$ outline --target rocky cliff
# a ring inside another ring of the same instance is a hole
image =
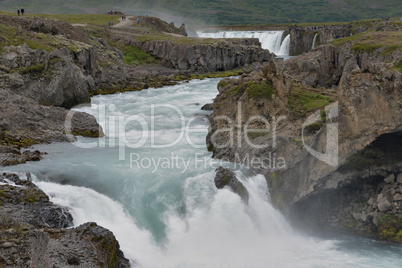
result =
[[[401,200],[402,186],[399,176],[402,171],[400,139],[402,116],[402,79],[400,66],[402,62],[402,45],[397,42],[391,47],[382,43],[370,44],[363,40],[392,40],[402,32],[372,32],[357,41],[353,36],[335,44],[323,46],[312,52],[282,62],[273,60],[260,71],[234,80],[223,80],[218,85],[219,94],[215,100],[207,143],[214,156],[248,164],[265,175],[271,190],[272,201],[289,215],[310,225],[358,232],[401,243]]]
[[[288,30],[291,36],[289,50],[290,55],[295,56],[310,51],[320,45],[328,44],[336,39],[340,39],[354,35],[358,35],[368,31],[400,31],[402,27],[400,23],[383,20],[373,19],[375,20],[357,21],[349,23],[324,24],[320,25],[319,24],[312,26],[298,26],[296,25]]]
[[[73,228],[73,219],[67,208],[60,207],[51,203],[48,196],[29,180],[29,176],[23,179],[21,175],[2,173],[0,178],[0,267],[39,267],[43,268],[52,267],[117,267],[121,268],[130,267],[128,260],[124,256],[119,247],[119,243],[111,232],[99,226],[95,223],[89,223]]]
[[[266,62],[271,58],[271,54],[266,50],[261,49],[261,45],[258,39],[226,39],[210,40],[197,40],[194,45],[190,39],[179,43],[175,42],[162,40],[142,41],[134,41],[133,44],[142,50],[156,57],[161,60],[163,65],[180,70],[189,70],[193,72],[224,71],[233,69],[256,62]]]

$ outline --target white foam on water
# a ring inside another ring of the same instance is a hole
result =
[[[91,220],[115,233],[125,255],[139,267],[150,268],[162,267],[167,268],[220,268],[224,267],[237,268],[281,267],[312,268],[352,268],[400,267],[402,252],[400,246],[385,246],[373,241],[350,243],[344,240],[323,240],[303,235],[293,230],[285,218],[271,205],[266,181],[262,175],[247,176],[238,170],[237,175],[249,192],[249,206],[244,205],[239,196],[227,189],[217,190],[214,184],[214,166],[197,167],[193,164],[184,172],[179,168],[159,168],[154,174],[152,168],[130,167],[129,160],[118,160],[118,148],[106,146],[89,150],[78,148],[71,144],[44,145],[44,150],[49,152],[42,161],[6,168],[15,171],[30,170],[38,186],[46,192],[54,203],[68,207],[73,215],[75,226]],[[146,122],[151,122],[150,105],[155,104],[168,104],[178,106],[187,121],[200,111],[200,107],[216,96],[216,85],[220,79],[205,79],[175,86],[121,94],[92,97],[92,107],[83,107],[78,110],[94,114],[103,123],[111,116],[141,114]],[[153,149],[149,140],[143,147],[129,150],[125,153],[136,153],[144,157],[168,157],[173,153],[184,159],[188,159],[198,153],[215,163],[205,147],[195,149],[182,140],[171,148]],[[160,142],[173,140],[182,125],[171,118],[178,118],[174,110],[159,110],[155,122],[155,129]],[[100,114],[97,108],[103,103],[107,105],[114,104],[115,110]],[[112,139],[118,140],[124,133],[102,139],[79,139],[96,143]],[[193,134],[194,141],[205,139],[206,131]],[[128,126],[129,135],[137,135],[138,129]],[[207,128],[206,124],[199,120],[196,126]],[[62,185],[54,182],[62,182],[69,185]]]

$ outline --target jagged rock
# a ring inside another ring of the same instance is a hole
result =
[[[393,174],[391,174],[383,180],[385,181],[383,182],[388,183],[393,183],[395,180],[395,175]]]
[[[402,173],[401,173],[399,174],[398,174],[397,178],[397,182],[401,184],[402,184]]]
[[[393,200],[396,201],[402,201],[402,194],[398,193],[399,194],[395,194],[393,197]]]
[[[98,69],[96,62],[93,62],[96,57],[96,49],[88,47],[88,48],[76,53],[75,62],[71,55],[70,50],[66,47],[49,53],[42,50],[32,50],[25,44],[17,47],[6,47],[4,52],[0,57],[0,64],[20,71],[15,74],[6,74],[5,77],[14,80],[14,84],[19,85],[18,92],[34,99],[43,104],[70,108],[77,104],[89,101],[89,93],[94,91],[95,85],[94,79],[89,72],[95,72],[91,69]],[[77,66],[76,62],[82,63],[85,73],[83,73],[81,68]],[[39,79],[38,73],[41,74]],[[10,78],[14,75],[16,77]]]
[[[400,72],[392,69],[394,65],[402,60],[402,53],[398,49],[390,54],[385,53],[386,46],[370,52],[355,52],[350,42],[340,46],[327,45],[318,47],[313,51],[285,61],[271,60],[261,71],[243,75],[239,78],[222,80],[218,86],[219,93],[214,102],[214,110],[210,117],[210,126],[206,144],[214,157],[228,159],[232,161],[242,161],[246,156],[250,159],[266,159],[273,153],[284,158],[286,163],[283,168],[259,165],[256,170],[265,174],[270,190],[272,202],[297,220],[318,228],[328,228],[345,230],[366,235],[378,235],[377,225],[387,212],[402,216],[401,201],[394,202],[393,197],[400,192],[400,185],[391,177],[384,181],[388,174],[400,174],[402,143],[402,93],[402,76]],[[308,94],[321,94],[327,96],[334,96],[335,103],[313,111],[299,113],[297,105],[304,90]],[[336,125],[332,123],[337,123],[337,163],[333,165],[324,162],[322,157],[317,157],[307,151],[308,147],[321,154],[328,151],[327,145],[332,142],[327,136],[330,128]],[[275,125],[275,139],[270,134],[248,133],[234,131],[234,138],[222,129],[244,129],[249,119],[258,117],[266,119],[269,123],[252,122],[248,127],[254,129],[264,129],[268,125],[271,132]],[[317,131],[309,135],[302,130],[308,116],[315,112]],[[218,120],[222,116],[236,122],[233,127],[225,120]],[[215,146],[227,144],[229,137],[235,142],[229,146]],[[282,122],[275,124],[280,116],[286,117]],[[364,210],[368,218],[359,216]],[[272,92],[268,89],[265,85],[272,85]],[[261,89],[261,94],[254,94],[257,89]]]
[[[38,161],[42,159],[40,151],[36,150],[35,151],[27,150],[22,153],[22,154],[26,159],[26,161]]]
[[[79,267],[114,267],[125,268],[130,267],[129,261],[125,258],[113,233],[95,223],[87,223],[75,228],[63,229],[72,226],[72,217],[66,208],[60,207],[51,203],[47,195],[31,182],[28,175],[23,178],[16,174],[4,173],[0,175],[0,246],[1,250],[0,259],[0,266],[20,268],[33,267],[49,268],[74,266]]]
[[[225,187],[229,187],[232,191],[239,195],[244,202],[248,203],[249,197],[248,191],[247,190],[244,186],[236,177],[235,173],[229,169],[221,167],[216,168],[216,173],[214,181],[215,185],[218,189],[221,189]]]
[[[389,210],[392,206],[392,204],[385,198],[384,198],[380,200],[378,204],[378,208],[380,212],[385,212]]]
[[[209,103],[204,105],[201,107],[201,111],[202,110],[212,111],[213,109],[213,103]]]

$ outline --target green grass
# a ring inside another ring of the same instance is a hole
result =
[[[399,61],[394,67],[394,69],[400,72],[402,72],[402,61]]]
[[[356,34],[348,37],[337,39],[336,39],[333,41],[332,42],[333,45],[342,45],[348,42],[358,41],[359,39],[367,34],[367,32],[363,32],[363,33]]]
[[[97,14],[32,14],[28,13],[23,17],[32,18],[37,17],[42,18],[62,20],[74,24],[78,24],[99,25],[108,25],[108,22],[119,23],[118,19],[122,17],[119,15]],[[0,15],[17,16],[16,12],[0,11]]]
[[[16,28],[4,24],[0,24],[0,52],[4,52],[4,46],[17,46],[25,43],[32,49],[42,49],[46,51],[50,51],[54,48],[48,43],[51,43],[50,39],[47,35],[40,33],[31,32],[20,34]]]
[[[266,80],[262,83],[261,84],[254,82],[249,82],[247,85],[246,92],[248,93],[248,97],[251,98],[257,99],[264,98],[271,98],[274,92],[275,92],[275,88],[273,87],[271,83]]]
[[[382,47],[386,47],[382,54],[387,55],[391,54],[398,49],[402,50],[402,31],[391,31],[383,32],[369,31],[358,34],[344,38],[335,40],[331,43],[334,45],[342,45],[349,42],[353,43],[352,49],[357,53],[367,52],[369,53],[374,51]]]
[[[126,46],[126,47],[122,49],[123,53],[123,60],[125,64],[136,64],[140,65],[157,63],[158,61],[148,53],[142,51],[136,47],[132,46]]]
[[[382,47],[382,45],[378,44],[356,44],[352,46],[352,50],[353,50],[357,53],[367,52],[370,53],[373,51]]]
[[[236,96],[236,95],[240,96],[244,94],[244,92],[247,92],[249,100],[250,99],[251,99],[271,98],[273,93],[275,92],[275,89],[270,82],[266,81],[265,81],[261,83],[255,82],[247,82],[233,88],[228,92],[228,97]]]
[[[28,15],[28,17],[31,17],[36,16],[42,18],[46,18],[62,20],[73,24],[78,24],[99,25],[108,25],[108,22],[119,23],[118,19],[122,16],[117,15],[99,14],[71,14],[67,15],[63,14],[34,14],[32,15]]]
[[[248,138],[251,139],[255,139],[259,137],[263,136],[267,134],[267,131],[263,132],[265,131],[248,131],[247,134]]]
[[[35,74],[40,73],[44,71],[46,67],[45,64],[36,64],[34,65],[30,65],[30,66],[20,70],[19,73],[22,74]]]
[[[308,89],[294,86],[290,92],[288,99],[288,105],[291,111],[292,118],[305,117],[309,113],[314,111],[320,108],[324,107],[334,101],[334,98],[328,96],[321,93],[317,90]],[[323,116],[321,113],[321,119]]]

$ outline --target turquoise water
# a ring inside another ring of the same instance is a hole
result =
[[[91,105],[77,109],[94,115],[103,127],[107,137],[99,139],[80,138],[72,144],[62,143],[37,146],[40,150],[48,152],[42,161],[2,169],[13,171],[28,171],[32,173],[36,182],[51,198],[53,202],[71,208],[75,226],[91,220],[113,231],[127,257],[138,267],[184,267],[251,267],[402,267],[402,247],[358,238],[319,239],[293,230],[285,218],[270,204],[269,191],[263,176],[254,174],[243,169],[235,171],[250,193],[249,205],[245,206],[237,195],[227,189],[217,190],[214,185],[214,170],[219,164],[218,160],[213,160],[205,145],[207,124],[203,118],[208,112],[199,110],[203,104],[211,102],[217,93],[216,86],[220,79],[204,79],[178,85],[129,93],[93,97]]]

